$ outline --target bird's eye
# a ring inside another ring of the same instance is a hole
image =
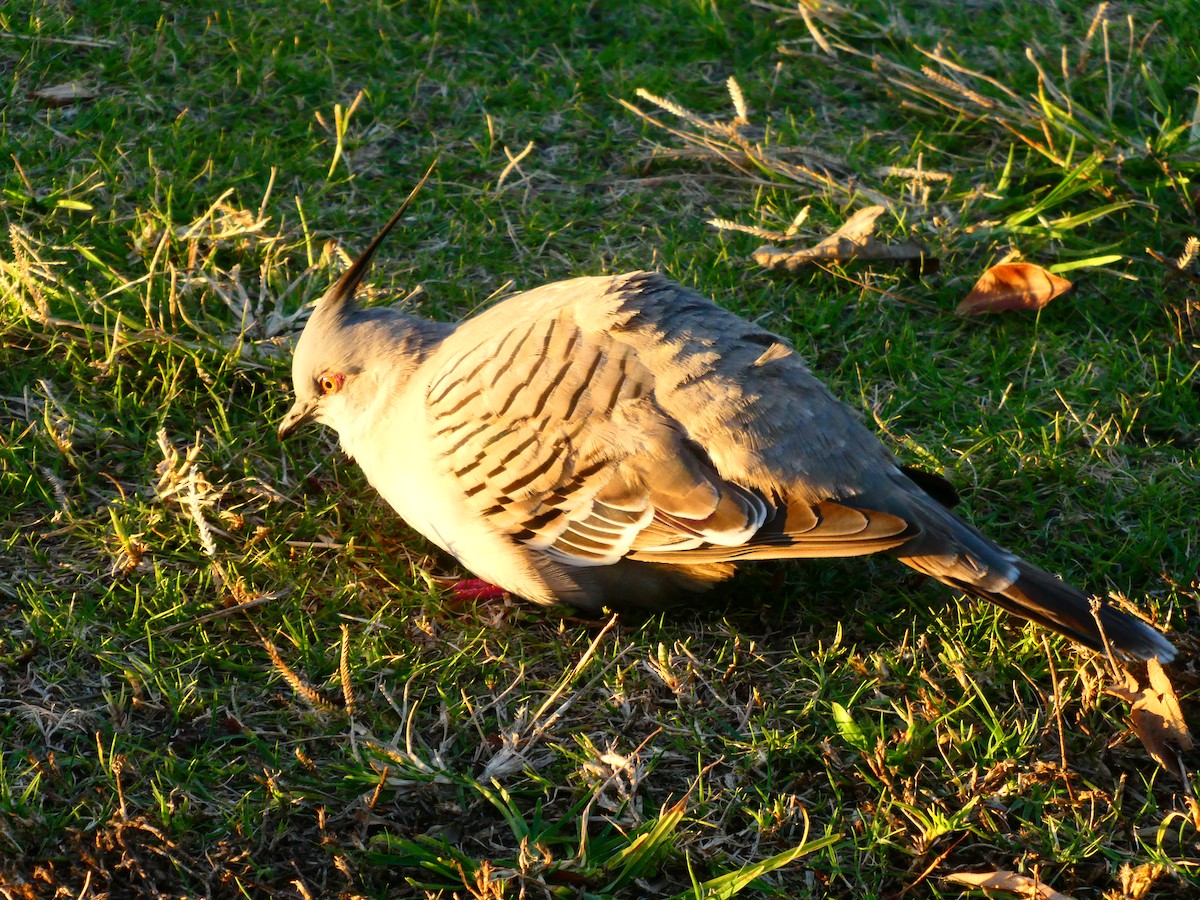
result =
[[[323,395],[335,392],[341,387],[343,380],[342,376],[336,373],[327,373],[320,376],[317,380],[317,384],[321,394]]]

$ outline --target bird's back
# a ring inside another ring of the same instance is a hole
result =
[[[833,496],[850,496],[861,489],[865,474],[894,463],[894,458],[842,403],[835,399],[784,339],[728,311],[707,298],[656,273],[634,272],[615,276],[584,277],[550,284],[513,296],[460,325],[449,344],[461,352],[491,357],[509,378],[504,388],[515,392],[557,370],[569,345],[571,354],[594,352],[623,360],[629,383],[635,383],[708,454],[721,474],[751,489],[792,494],[815,502]],[[557,342],[522,346],[524,366],[510,354],[513,341],[554,320]],[[598,387],[585,404],[561,412],[579,415],[605,411]]]

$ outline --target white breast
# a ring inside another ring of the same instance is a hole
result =
[[[398,394],[380,389],[375,409],[354,418],[355,426],[339,432],[342,447],[360,465],[371,484],[409,525],[450,554],[475,575],[527,599],[547,603],[555,603],[555,596],[527,553],[472,510],[456,484],[433,456],[434,443],[428,433],[429,426],[424,404],[427,371],[412,379]]]

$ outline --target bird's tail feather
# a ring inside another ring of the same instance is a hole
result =
[[[1167,638],[1151,626],[1103,601],[1093,610],[1093,600],[1083,592],[1026,561],[1018,559],[1015,564],[1020,576],[1008,587],[997,591],[985,590],[959,581],[958,586],[969,593],[992,602],[1009,612],[1049,628],[1095,650],[1104,651],[1106,644],[1113,649],[1144,659],[1155,657],[1162,663],[1171,662],[1177,651]]]
[[[990,601],[1009,612],[1060,633],[1092,649],[1102,652],[1109,648],[1144,660],[1153,657],[1166,664],[1177,655],[1174,646],[1157,629],[1101,600],[1093,612],[1093,597],[999,546],[926,495],[916,497],[909,495],[909,516],[921,523],[919,536],[893,551],[905,564],[973,596]]]

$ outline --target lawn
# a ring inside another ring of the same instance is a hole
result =
[[[1005,545],[1168,630],[1181,655],[1167,671],[1187,719],[1196,720],[1200,605],[1200,243],[1200,20],[1189,2],[1078,8],[1003,0],[795,5],[728,0],[263,2],[227,8],[142,2],[32,0],[0,9],[0,546],[0,894],[6,897],[928,897],[1007,896],[1131,899],[1200,896],[1200,753],[1140,741],[1119,664],[925,580],[887,558],[757,565],[704,601],[660,615],[587,618],[514,600],[462,602],[447,587],[465,572],[391,514],[327,431],[312,427],[281,446],[274,429],[290,403],[290,350],[308,309],[393,211],[435,156],[436,170],[371,271],[362,298],[453,321],[510,292],[577,275],[656,269],[789,338],[822,378],[910,463],[945,475],[962,493],[964,515]],[[885,245],[919,244],[926,263],[839,258],[772,272],[753,261],[761,245],[812,247],[869,204],[883,207],[874,236]],[[992,264],[1034,262],[1075,285],[1043,308],[964,318],[953,311]]]

